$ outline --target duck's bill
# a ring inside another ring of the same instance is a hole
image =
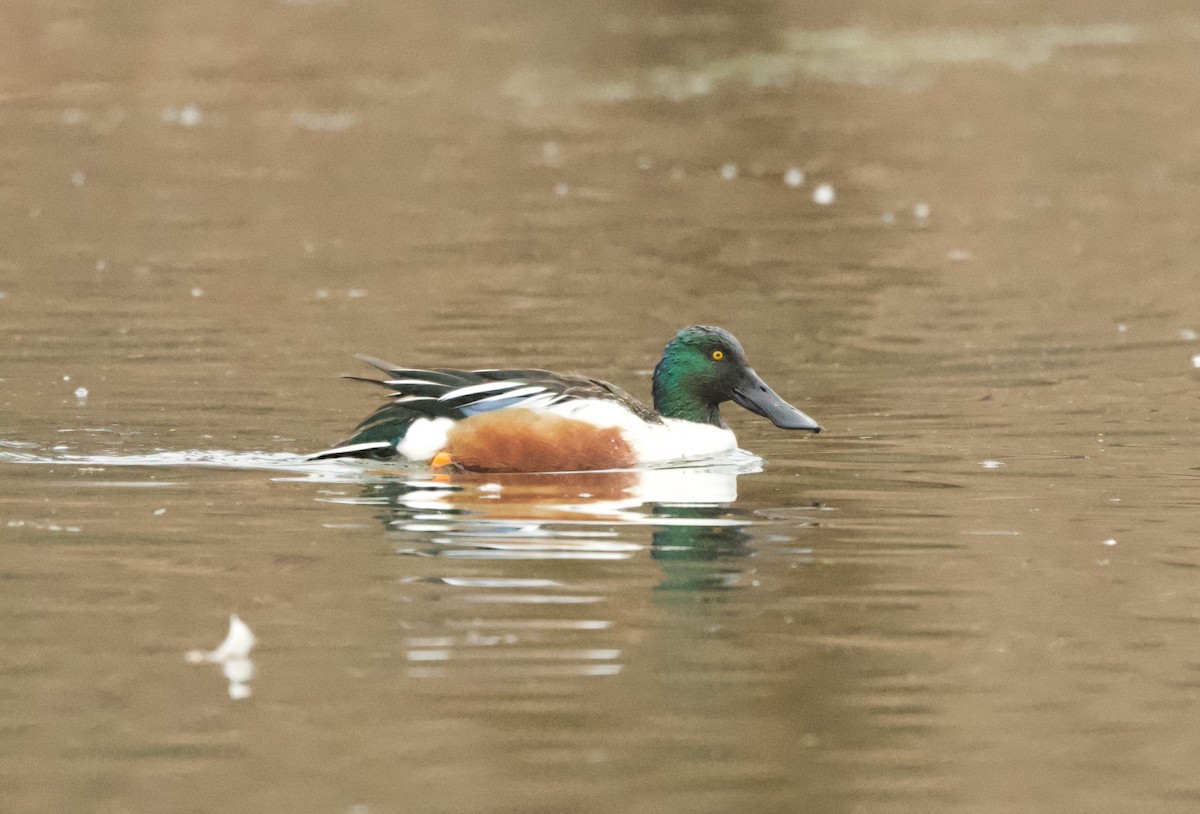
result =
[[[778,428],[805,430],[817,433],[822,429],[817,422],[779,397],[753,370],[747,368],[744,381],[733,389],[733,400],[739,405],[772,421]]]

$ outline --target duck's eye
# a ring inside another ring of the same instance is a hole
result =
[[[720,350],[714,350],[711,355],[712,360],[721,361],[724,357],[724,352]]]

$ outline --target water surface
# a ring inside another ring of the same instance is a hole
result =
[[[24,6],[1,11],[0,146],[0,575],[6,600],[0,634],[0,782],[5,810],[39,812],[1180,811],[1196,803],[1199,595],[1196,533],[1200,178],[1194,169],[1200,20],[1190,4],[855,3],[815,10],[807,4],[595,4],[567,15],[556,6],[317,3]],[[829,431],[800,438],[732,407],[725,411],[743,446],[763,459],[695,472],[432,480],[428,473],[298,464],[295,456],[336,442],[375,405],[376,391],[337,378],[361,372],[357,351],[416,365],[541,367],[588,372],[648,398],[649,372],[675,329],[698,321],[731,328],[764,378]],[[220,642],[235,612],[257,636],[249,698],[233,699],[219,667],[183,658]]]

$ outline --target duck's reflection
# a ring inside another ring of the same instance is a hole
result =
[[[658,470],[505,476],[460,474],[432,480],[386,478],[367,485],[358,501],[385,507],[379,518],[399,542],[399,553],[473,559],[567,559],[624,560],[646,551],[661,564],[664,577],[657,590],[710,590],[736,586],[741,578],[737,562],[751,554],[751,519],[736,507],[738,476],[746,472],[735,467],[695,467]]]

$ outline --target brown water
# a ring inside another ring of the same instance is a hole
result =
[[[1200,299],[1200,17],[1191,3],[898,2],[706,4],[411,4],[294,0],[277,3],[14,4],[0,11],[0,491],[0,809],[17,812],[1184,812],[1200,803],[1200,460],[1196,445]],[[743,411],[726,410],[742,444],[767,462],[687,475],[460,480],[438,491],[421,475],[373,474],[333,465],[298,472],[290,455],[336,442],[374,405],[375,392],[339,380],[362,351],[416,366],[538,366],[587,371],[647,396],[649,370],[674,330],[692,322],[720,323],[738,334],[763,377],[830,430],[814,439],[785,434]],[[185,651],[216,646],[235,611],[257,634],[251,697],[233,701],[218,666],[187,664]],[[820,184],[835,190],[832,204],[813,203]]]

